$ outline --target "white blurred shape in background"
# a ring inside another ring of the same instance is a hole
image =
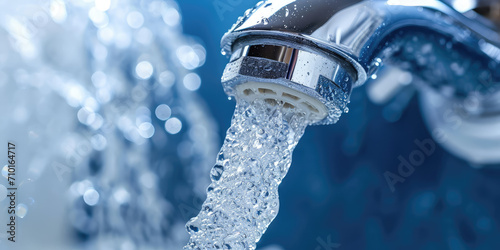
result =
[[[150,0],[134,1],[100,0],[70,1],[54,0],[46,1],[25,0],[0,3],[0,112],[2,119],[0,126],[0,143],[5,144],[9,141],[16,143],[18,196],[16,209],[18,226],[16,245],[7,242],[5,233],[0,233],[0,249],[180,249],[189,238],[183,226],[192,214],[184,213],[182,207],[187,201],[203,199],[209,169],[218,150],[216,127],[196,91],[201,85],[201,78],[192,71],[204,64],[207,51],[202,46],[183,35],[180,26],[181,17],[175,2]],[[6,223],[6,182],[2,179],[0,189],[0,224]],[[191,154],[180,154],[178,149],[190,145]]]

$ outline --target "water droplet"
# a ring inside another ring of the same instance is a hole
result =
[[[244,16],[249,16],[251,14],[252,10],[251,8],[249,9],[248,9],[244,12]]]
[[[224,167],[220,165],[216,165],[212,168],[211,173],[211,179],[214,181],[219,181],[224,171]]]
[[[129,202],[130,198],[130,194],[129,193],[125,188],[121,187],[114,191],[113,196],[113,197],[119,204],[123,204]]]
[[[382,60],[379,58],[375,58],[372,62],[370,66],[368,74],[371,79],[377,79],[377,73],[379,69],[382,65]]]
[[[153,73],[153,67],[151,63],[147,61],[141,61],[136,65],[136,69],[135,70],[138,77],[142,79],[147,79],[151,77]]]
[[[264,25],[268,25],[269,24],[269,20],[267,18],[263,18],[262,21],[262,22]]]
[[[199,89],[201,85],[201,79],[199,75],[195,73],[190,73],[186,75],[183,80],[183,84],[185,88],[191,91],[195,91]]]
[[[180,132],[182,128],[182,122],[177,118],[173,117],[173,118],[168,119],[165,124],[165,128],[168,133],[172,134],[176,134]]]
[[[4,165],[4,166],[1,171],[3,177],[4,176],[6,178],[8,178],[8,175],[9,171],[8,173],[9,168],[8,165]]]
[[[24,218],[26,215],[28,211],[28,207],[25,204],[21,203],[17,205],[16,210],[16,215],[21,218]]]
[[[140,12],[136,11],[131,11],[127,16],[127,22],[130,27],[136,29],[141,28],[144,22],[144,18],[142,14]]]
[[[289,10],[287,7],[285,10],[285,17],[288,17],[289,15]]]
[[[164,104],[160,104],[155,110],[155,114],[159,120],[165,121],[169,119],[172,113],[171,109],[168,105]]]
[[[87,205],[91,206],[95,206],[98,203],[100,196],[99,194],[95,189],[91,188],[86,191],[85,192],[83,196],[84,201]]]
[[[186,225],[187,230],[189,233],[198,232],[199,230],[199,220],[195,217],[196,218],[192,218]]]
[[[219,162],[223,162],[225,160],[224,153],[223,152],[219,152],[218,156],[217,157],[217,161]]]

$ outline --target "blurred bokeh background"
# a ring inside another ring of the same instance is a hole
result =
[[[241,13],[257,2],[240,0],[124,1],[91,0],[49,1],[24,0],[1,4],[0,29],[0,142],[6,159],[7,141],[16,142],[18,162],[17,243],[8,243],[5,227],[0,230],[0,249],[181,249],[188,239],[184,224],[198,212],[205,197],[205,188],[210,183],[209,172],[230,122],[235,102],[228,99],[220,85],[220,77],[228,59],[220,54],[219,40]],[[424,141],[432,138],[421,117],[417,93],[410,83],[414,79],[400,71],[401,83],[390,93],[379,93],[374,86],[382,83],[374,81],[353,92],[349,112],[335,125],[309,127],[295,151],[291,168],[280,188],[280,212],[258,245],[262,249],[500,249],[500,170],[494,166],[472,165],[444,151],[439,145],[409,177],[391,186],[387,180],[387,172],[397,174],[401,161],[420,149],[415,140]],[[0,180],[0,226],[7,223],[6,179]]]

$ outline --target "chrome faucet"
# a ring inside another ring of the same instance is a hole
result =
[[[412,73],[420,90],[423,113],[430,127],[435,129],[448,125],[442,115],[445,107],[458,116],[462,125],[454,131],[449,132],[453,137],[442,140],[445,147],[454,153],[474,163],[485,164],[500,162],[500,112],[500,29],[494,18],[485,18],[471,8],[495,5],[495,1],[453,0],[444,1],[428,0],[272,0],[261,2],[244,14],[222,39],[223,53],[231,56],[221,80],[227,95],[243,98],[261,98],[271,103],[282,103],[284,107],[299,108],[306,112],[315,124],[331,124],[337,122],[341,114],[348,111],[347,106],[352,89],[376,77],[379,69],[386,66],[395,67]],[[486,137],[488,129],[494,135]]]

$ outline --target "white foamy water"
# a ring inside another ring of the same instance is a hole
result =
[[[243,100],[238,100],[230,128],[228,129],[224,144],[218,156],[217,161],[211,172],[212,183],[207,189],[207,199],[203,204],[200,213],[186,224],[187,229],[191,236],[189,242],[184,249],[256,249],[256,244],[278,213],[279,207],[278,187],[287,173],[291,163],[293,150],[302,136],[306,127],[310,122],[298,111],[270,105],[261,100],[256,100],[251,104]]]

